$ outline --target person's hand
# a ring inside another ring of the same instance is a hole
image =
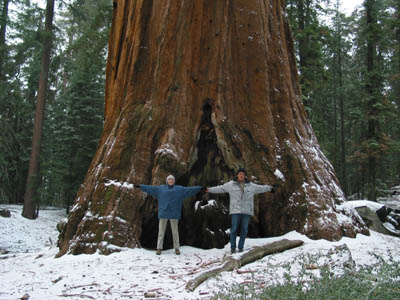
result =
[[[271,193],[276,193],[276,192],[280,186],[280,184],[273,184],[272,186]]]
[[[201,191],[202,192],[208,193],[208,187],[206,186],[202,186]]]

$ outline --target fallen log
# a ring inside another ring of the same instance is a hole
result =
[[[81,294],[62,294],[57,296],[62,297],[78,297],[82,298],[97,299],[89,295]]]
[[[226,258],[221,266],[211,269],[202,273],[198,276],[191,280],[186,284],[186,289],[190,291],[194,291],[198,286],[208,279],[217,275],[222,272],[227,271],[232,271],[262,258],[268,255],[280,252],[301,246],[304,242],[300,240],[290,240],[285,239],[260,246],[253,247],[252,249],[240,256],[229,256]]]

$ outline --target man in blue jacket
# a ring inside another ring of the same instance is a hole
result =
[[[180,255],[180,250],[178,226],[178,222],[181,216],[181,211],[183,200],[196,194],[203,188],[201,186],[185,187],[179,185],[175,185],[175,179],[173,175],[169,175],[166,180],[166,185],[153,186],[140,184],[135,186],[150,195],[158,199],[158,207],[159,229],[156,254],[160,255],[163,248],[164,237],[168,219],[170,222],[173,238],[173,243],[176,255]]]

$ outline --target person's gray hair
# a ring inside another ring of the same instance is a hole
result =
[[[166,179],[166,183],[168,184],[168,180],[171,178],[174,179],[175,182],[175,177],[172,175],[168,175]]]

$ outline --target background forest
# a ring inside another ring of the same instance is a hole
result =
[[[56,4],[51,28],[46,25],[46,9],[40,8],[33,0],[1,0],[0,55],[0,203],[24,203],[30,157],[32,149],[32,133],[39,91],[44,49],[48,46],[50,50],[41,145],[37,201],[42,205],[69,206],[85,176],[98,142],[103,124],[105,69],[107,54],[107,45],[112,16],[112,0],[47,0]],[[286,0],[286,9],[294,38],[304,104],[322,149],[333,165],[345,194],[374,200],[389,187],[400,183],[400,34],[399,0],[364,0],[363,5],[350,15],[343,15],[339,1],[305,0]]]

